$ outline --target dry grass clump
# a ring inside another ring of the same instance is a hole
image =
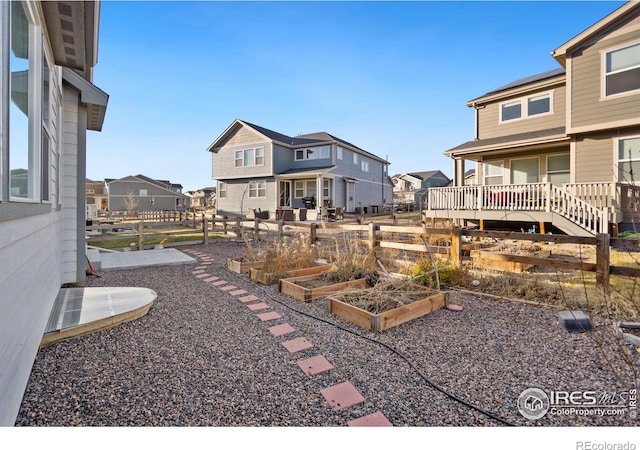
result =
[[[392,310],[402,306],[424,298],[427,296],[425,289],[407,280],[393,280],[395,281],[380,282],[370,288],[360,290],[343,292],[339,296],[340,300],[348,304],[373,314],[377,314]]]
[[[311,244],[307,235],[303,234],[298,234],[288,239],[284,239],[275,243],[275,245],[267,250],[264,254],[264,264],[262,270],[267,273],[272,274],[275,279],[285,276],[286,272],[292,270],[310,267],[316,264],[318,257],[318,250],[315,244]]]
[[[471,282],[471,275],[465,270],[451,266],[448,262],[441,260],[432,260],[427,257],[423,257],[417,260],[402,273],[410,277],[414,283],[431,288],[453,287],[458,286],[465,285]]]

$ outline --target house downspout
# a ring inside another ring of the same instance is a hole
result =
[[[5,174],[1,177],[0,184],[0,201],[5,203],[9,201],[10,188],[9,153],[9,123],[8,119],[9,115],[10,93],[9,77],[8,74],[10,70],[10,26],[2,26],[0,33],[0,54],[2,58],[0,65],[1,70],[0,75],[0,166],[1,169],[0,174]],[[10,21],[10,2],[0,1],[0,19],[6,19],[8,24]]]

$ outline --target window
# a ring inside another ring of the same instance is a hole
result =
[[[364,172],[369,172],[369,162],[364,160],[362,160],[361,163],[361,170]]]
[[[252,148],[240,150],[236,150],[234,156],[234,167],[243,167],[260,166],[264,165],[264,149],[261,147],[257,148]]]
[[[331,197],[331,179],[323,179],[323,198],[327,199]]]
[[[249,198],[262,198],[266,197],[266,180],[252,180],[249,184]]]
[[[139,194],[141,196],[147,196],[148,194],[148,193],[147,189],[140,189]]]
[[[511,184],[520,184],[539,183],[539,163],[538,158],[524,158],[522,159],[517,159],[511,160],[510,166],[511,176]]]
[[[93,189],[86,189],[86,194],[91,195],[95,194],[95,190]]]
[[[562,186],[562,184],[570,182],[570,155],[566,152],[565,154],[551,155],[547,157],[547,181],[556,186]]]
[[[294,198],[316,197],[316,189],[317,185],[316,180],[296,180],[294,184]]]
[[[504,165],[503,161],[497,161],[491,162],[484,163],[484,173],[485,185],[496,185],[503,184],[503,179]]]
[[[217,193],[218,197],[221,198],[227,198],[227,183],[225,182],[218,182]]]
[[[330,158],[330,146],[319,146],[321,147],[316,147],[296,150],[295,155],[295,161],[305,160],[324,159]]]
[[[344,151],[342,147],[338,146],[337,147],[337,159],[342,160],[343,160],[343,153]]]
[[[618,182],[637,183],[640,179],[640,137],[621,139],[618,142]]]
[[[611,51],[605,53],[605,96],[610,96],[618,94],[640,90],[640,43]]]
[[[505,122],[513,120],[531,117],[552,112],[552,97],[551,92],[547,93],[531,96],[512,101],[507,102],[500,104],[500,122]]]
[[[357,153],[353,153],[353,162],[356,166],[358,163],[358,155]]]

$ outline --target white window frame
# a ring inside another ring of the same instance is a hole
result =
[[[305,196],[305,187],[304,180],[295,180],[294,183],[294,198],[298,199],[300,198],[304,198]]]
[[[344,150],[342,147],[338,146],[336,147],[336,151],[337,159],[339,160],[343,160],[344,156]]]
[[[251,147],[249,148],[239,149],[234,151],[234,167],[236,168],[245,167],[264,166],[264,147]]]
[[[513,99],[499,103],[499,124],[507,123],[511,123],[515,121],[523,120],[545,116],[554,113],[553,105],[554,103],[553,99],[554,90],[552,90],[530,95],[516,99]],[[534,100],[539,100],[545,97],[549,99],[549,111],[533,114],[529,114],[529,101]],[[503,119],[503,107],[516,105],[520,104],[520,116],[512,119]]]
[[[330,182],[333,181],[329,178],[323,178],[323,185],[322,189],[323,199],[330,199],[331,197],[331,187],[332,183]]]
[[[266,198],[266,191],[267,189],[266,184],[266,180],[249,180],[249,198]]]
[[[353,155],[352,159],[354,164],[357,165],[359,164],[359,161],[358,154],[354,152]]]
[[[361,170],[368,173],[369,171],[369,162],[363,159],[361,161]]]
[[[509,176],[510,184],[530,184],[539,183],[540,179],[540,158],[536,156],[530,157],[514,158],[510,159],[509,166]],[[519,183],[515,183],[513,179],[513,162],[522,161],[526,160],[535,160],[536,164],[536,171],[535,173],[536,177],[536,181],[532,182]]]
[[[329,159],[331,156],[331,147],[327,145],[323,146],[313,147],[309,147],[302,149],[296,149],[294,155],[295,161],[314,160],[319,159]]]
[[[614,139],[614,161],[616,161],[615,173],[617,178],[618,178],[618,182],[623,183],[629,184],[640,185],[640,169],[637,178],[635,173],[634,176],[634,180],[627,179],[626,175],[621,178],[620,175],[620,162],[638,162],[638,167],[640,167],[640,158],[620,158],[620,146],[621,142],[628,140],[635,139],[640,139],[640,135],[630,135],[628,136],[622,136]]]
[[[218,198],[227,198],[227,183],[222,181],[218,182],[217,190],[217,194]]]
[[[640,40],[632,42],[628,42],[622,45],[607,49],[601,51],[602,66],[601,99],[605,100],[608,99],[637,94],[640,93],[640,87],[627,91],[620,92],[612,94],[607,94],[607,80],[609,76],[640,68],[640,61],[636,65],[620,70],[612,71],[608,74],[607,67],[607,56],[611,53],[636,46],[640,46]]]
[[[560,153],[546,156],[546,181],[550,183],[549,175],[558,174],[568,174],[570,177],[571,169],[570,152],[566,152],[564,153]],[[560,156],[569,156],[569,165],[567,169],[557,170],[549,170],[550,166],[549,161],[550,158],[558,157]]]
[[[140,189],[139,191],[139,195],[140,197],[144,197],[148,196],[148,190],[146,189]]]
[[[496,185],[504,185],[504,175],[505,177],[504,168],[504,160],[496,160],[492,161],[483,161],[483,181],[484,185],[489,185],[486,180],[489,178],[495,178],[500,177],[502,181]],[[502,173],[498,174],[488,175],[489,171],[487,169],[488,166],[496,166],[499,164]]]

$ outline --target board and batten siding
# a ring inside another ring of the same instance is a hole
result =
[[[504,99],[486,105],[486,107],[478,109],[478,123],[479,139],[488,139],[498,137],[543,130],[564,126],[566,119],[566,86],[562,85],[557,85],[552,88],[533,90],[524,94],[520,94],[513,97],[508,100]],[[552,113],[543,114],[536,116],[513,120],[501,123],[500,120],[500,107],[501,103],[535,95],[546,93],[551,92],[553,102],[552,105]]]
[[[581,49],[569,58],[568,62],[571,66],[571,128],[584,127],[635,119],[640,123],[640,93],[603,98],[604,52],[623,46],[627,43],[635,43],[640,42],[640,19],[636,16],[632,21],[589,46]]]

